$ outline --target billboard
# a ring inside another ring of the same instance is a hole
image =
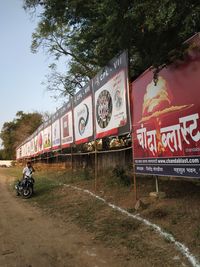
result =
[[[21,147],[18,147],[16,150],[16,159],[20,159],[21,158],[21,154],[20,151]]]
[[[43,147],[44,151],[49,151],[51,149],[52,143],[52,138],[51,129],[52,131],[51,126],[52,128],[51,123],[51,119],[47,120],[44,124],[43,137]]]
[[[62,148],[69,147],[73,142],[73,127],[72,110],[72,103],[70,100],[66,105],[62,107],[60,111],[61,115],[61,121],[60,119],[61,129],[61,142]]]
[[[33,156],[34,154],[34,137],[32,134],[30,142],[30,156]]]
[[[26,143],[22,145],[22,158],[26,157]]]
[[[93,114],[92,95],[90,83],[89,85],[80,90],[74,97],[74,125],[75,143],[78,144],[85,143],[91,141],[93,138]]]
[[[29,141],[28,140],[26,144],[27,146],[27,151],[26,154],[27,152],[26,156],[30,156],[31,154],[31,142]]]
[[[122,135],[128,133],[130,130],[129,107],[128,84],[128,66],[127,53],[125,52],[119,56],[110,61],[109,64],[98,73],[93,80],[94,102],[95,124],[96,134],[96,138],[102,138],[106,136],[117,135]]]
[[[17,148],[16,153],[16,158],[17,160],[21,158],[22,158],[22,151],[23,145],[21,145],[21,146]]]
[[[38,151],[38,135],[36,132],[36,135],[34,137],[34,155],[37,155]]]
[[[136,173],[173,176],[196,177],[200,178],[200,102],[199,98],[200,78],[200,54],[191,52],[186,61],[169,66],[160,71],[157,81],[154,81],[152,71],[148,70],[135,81],[133,82],[132,87],[133,141],[133,148],[135,168]]]
[[[52,149],[55,150],[60,148],[61,143],[61,139],[60,124],[60,120],[59,116],[60,114],[58,110],[52,117]]]
[[[43,152],[43,127],[44,129],[43,125],[44,124],[40,125],[37,131],[38,131],[37,136],[37,154],[39,154]]]

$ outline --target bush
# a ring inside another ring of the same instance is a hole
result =
[[[117,167],[115,167],[112,172],[113,174],[113,176],[117,177],[121,185],[122,183],[125,186],[130,186],[131,182],[131,180],[129,176],[127,174],[125,169],[121,166]]]

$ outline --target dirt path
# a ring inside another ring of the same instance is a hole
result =
[[[167,267],[190,266],[187,261],[175,250],[173,245],[167,243],[161,238],[157,237],[153,232],[149,231],[148,236],[145,227],[141,227],[140,231],[133,237],[133,241],[137,239],[139,243],[135,243],[136,247],[132,247],[136,250],[136,258],[126,256],[117,248],[106,247],[103,243],[96,242],[93,234],[86,232],[86,230],[80,228],[69,220],[64,221],[57,216],[54,218],[47,216],[39,209],[28,204],[27,201],[16,197],[9,189],[8,183],[11,183],[11,179],[4,175],[0,171],[0,267],[133,267],[142,267],[161,266],[160,264]],[[68,191],[67,196],[72,196],[73,192]],[[77,193],[76,196],[79,200],[80,197]],[[147,240],[142,244],[142,239]],[[137,247],[140,243],[139,249]]]
[[[95,245],[92,239],[89,235],[70,223],[64,224],[60,221],[45,217],[38,209],[31,207],[20,198],[18,199],[11,194],[8,189],[8,178],[4,177],[0,174],[0,267],[51,267],[90,266],[122,266],[120,262],[117,265],[115,258],[111,251]]]

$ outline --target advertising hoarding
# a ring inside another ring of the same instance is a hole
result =
[[[74,97],[74,125],[75,143],[78,144],[85,143],[91,141],[93,138],[93,111],[92,98],[92,94],[90,84],[89,85],[80,90]]]
[[[37,131],[38,132],[37,135],[37,154],[39,154],[43,152],[43,131],[44,125],[42,125],[44,124],[40,125]]]
[[[37,155],[38,151],[38,135],[36,132],[36,135],[34,137],[34,155]]]
[[[52,147],[53,149],[57,149],[59,148],[61,143],[60,140],[61,142],[60,137],[60,121],[58,118],[57,120],[53,122],[52,127]]]
[[[58,110],[52,117],[52,149],[55,150],[60,148],[61,144],[61,139],[60,122],[60,113]]]
[[[94,109],[95,117],[96,138],[102,138],[106,136],[117,135],[122,135],[128,133],[130,130],[129,107],[128,84],[128,66],[127,53],[123,52],[120,56],[116,57],[108,63],[109,64],[98,73],[93,80],[94,101],[95,105]]]
[[[16,158],[17,160],[21,158],[22,156],[22,146],[21,146],[17,148],[16,151]]]
[[[60,123],[61,127],[61,140],[62,148],[68,147],[72,144],[74,139],[73,136],[73,127],[72,110],[72,104],[71,99],[65,106],[64,105],[60,111],[61,115]]]
[[[26,144],[23,144],[22,147],[22,158],[26,157]]]
[[[28,158],[31,154],[31,142],[29,141],[26,143],[27,147],[27,152],[26,156],[28,156]]]
[[[200,78],[200,54],[191,52],[186,61],[171,65],[159,72],[158,80],[154,82],[152,70],[148,70],[135,81],[132,84],[132,104],[133,144],[133,148],[135,168],[136,173],[173,176],[200,177],[200,102],[199,98]]]
[[[44,127],[43,134],[43,147],[44,151],[49,151],[51,148],[51,124],[49,124],[50,123],[52,122],[50,120],[48,123],[49,125],[48,126],[44,125],[45,129]]]
[[[30,156],[33,156],[34,154],[34,137],[32,134],[30,141]]]

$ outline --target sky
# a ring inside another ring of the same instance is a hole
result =
[[[50,63],[50,59],[42,51],[36,54],[32,54],[30,49],[31,43],[31,36],[37,24],[37,18],[31,18],[30,14],[26,13],[22,6],[24,1],[20,0],[0,0],[0,81],[0,130],[1,130],[3,123],[9,121],[13,120],[17,111],[21,110],[25,112],[31,112],[35,111],[44,112],[46,111],[51,112],[56,112],[56,107],[60,107],[60,103],[56,102],[55,101],[42,83],[45,79],[45,75],[49,74],[48,66]]]

